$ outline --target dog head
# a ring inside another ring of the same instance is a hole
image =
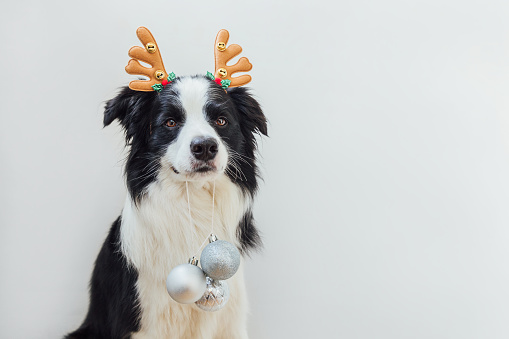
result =
[[[114,98],[107,102],[104,115],[104,125],[107,126],[117,119],[125,131],[126,143],[130,148],[125,169],[127,185],[131,195],[137,202],[141,199],[148,185],[157,180],[192,181],[211,181],[222,175],[226,175],[233,182],[237,184],[252,195],[257,189],[255,155],[256,145],[255,134],[260,133],[267,136],[266,119],[258,103],[245,88],[237,87],[226,90],[205,76],[178,77],[160,92],[146,92],[134,91],[126,87]]]

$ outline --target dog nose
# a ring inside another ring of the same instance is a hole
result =
[[[218,145],[215,139],[211,138],[207,138],[197,137],[192,140],[190,145],[191,151],[195,158],[199,160],[206,161],[210,160],[214,158],[218,151]]]

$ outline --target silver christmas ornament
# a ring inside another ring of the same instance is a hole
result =
[[[205,311],[213,312],[221,309],[225,306],[229,299],[230,293],[228,285],[225,281],[214,280],[207,276],[207,285],[206,290],[202,297],[195,303],[197,307]]]
[[[207,287],[206,277],[202,270],[196,266],[198,261],[194,259],[188,264],[181,264],[172,269],[167,278],[166,283],[167,291],[174,300],[180,303],[187,304],[194,303],[202,297]]]
[[[203,250],[200,258],[203,271],[205,272],[207,276],[215,280],[224,280],[228,279],[234,275],[238,269],[240,264],[240,254],[237,248],[232,244],[223,240],[214,240],[218,238],[212,235],[210,241],[211,241]]]

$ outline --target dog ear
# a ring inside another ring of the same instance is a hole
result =
[[[252,132],[260,133],[268,137],[267,128],[267,121],[265,116],[259,104],[250,94],[246,88],[240,87],[229,89],[228,93],[235,106],[240,114],[240,117],[244,122],[243,126],[247,126],[248,129]]]
[[[117,96],[106,103],[105,108],[103,123],[105,127],[111,124],[116,119],[117,119],[126,132],[126,141],[128,141],[136,134],[136,130],[146,131],[150,131],[150,113],[155,92],[143,92],[131,90],[126,85]]]

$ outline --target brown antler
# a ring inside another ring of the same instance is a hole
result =
[[[147,76],[150,80],[134,80],[129,83],[129,88],[138,91],[154,91],[153,85],[158,84],[169,76],[165,70],[158,46],[153,36],[147,28],[143,27],[139,27],[136,32],[139,39],[144,47],[134,46],[129,50],[128,55],[132,58],[128,63],[125,69],[128,74],[137,75],[142,75]],[[145,62],[151,66],[151,68],[142,66],[139,61]]]
[[[230,77],[237,72],[246,72],[252,70],[252,65],[247,58],[243,57],[239,59],[237,63],[227,67],[227,62],[241,53],[242,49],[239,45],[233,44],[227,47],[229,36],[229,31],[223,29],[218,32],[215,42],[214,50],[215,62],[215,71],[214,76],[223,80],[231,80],[229,87],[236,87],[244,85],[251,81],[251,75],[242,75],[234,78]]]

